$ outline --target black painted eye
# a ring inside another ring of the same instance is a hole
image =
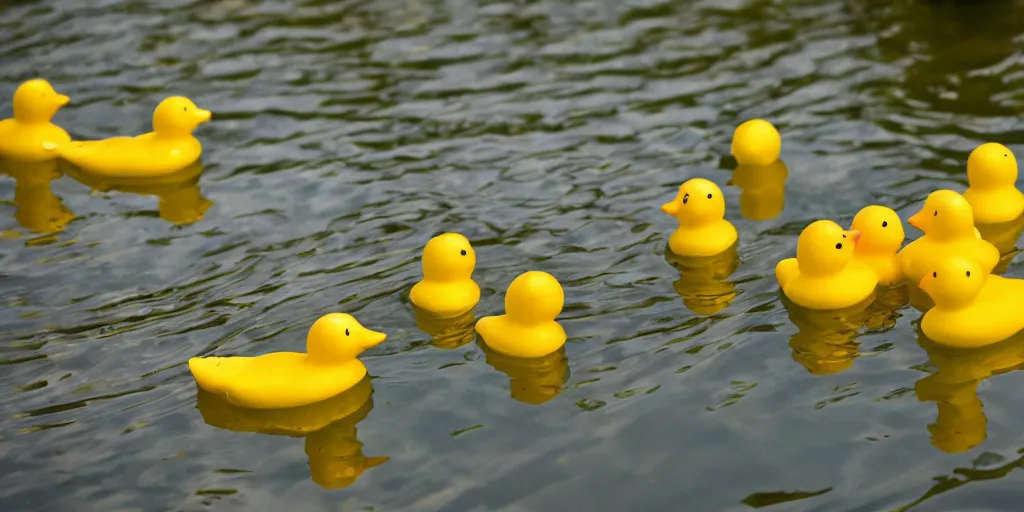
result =
[[[1004,157],[1008,157],[1008,154],[1004,154]]]
[[[348,336],[350,335],[349,329],[346,329],[345,331],[345,335]]]
[[[887,221],[883,221],[882,226],[883,228],[887,227]]]
[[[937,278],[937,272],[933,272],[932,274],[933,278]]]
[[[690,194],[686,193],[683,198],[682,201],[683,204],[687,204],[689,196],[689,195]]]
[[[844,238],[846,238],[848,237],[844,234],[843,233],[842,238],[846,239]]]
[[[708,195],[707,193],[707,198],[710,199],[712,198],[712,194],[710,192]]]
[[[971,274],[969,270],[967,271],[966,272],[966,277],[970,277]]]
[[[183,111],[187,111],[187,107],[183,107]]]
[[[463,256],[467,255],[467,251],[463,249],[463,250],[460,251],[460,254]]]
[[[935,209],[933,216],[937,216],[938,215],[938,211],[936,210]]]
[[[838,249],[842,249],[842,243],[837,243],[835,247],[838,251]]]

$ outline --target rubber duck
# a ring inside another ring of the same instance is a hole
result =
[[[737,127],[734,132],[731,147],[731,153],[740,165],[769,166],[779,159],[781,148],[781,137],[777,129],[768,121],[761,119],[753,119],[744,122]]]
[[[15,217],[19,224],[27,229],[41,233],[55,233],[64,229],[75,216],[52,191],[51,185],[52,181],[62,176],[54,160],[35,162],[23,162],[3,159],[0,163],[0,172],[8,175],[15,179],[14,203],[17,207]]]
[[[490,349],[484,342],[479,344],[485,355],[485,361],[495,369],[507,375],[510,380],[510,397],[522,403],[537,405],[548,402],[563,391],[570,375],[568,361],[564,346],[554,352],[538,358],[525,359],[507,356]]]
[[[777,160],[767,166],[745,165],[739,165],[734,169],[730,182],[741,190],[739,199],[741,215],[747,219],[757,221],[772,219],[779,215],[784,208],[785,198],[785,183],[788,177],[788,168],[782,160]]]
[[[366,457],[362,451],[362,443],[358,440],[356,425],[365,418],[373,408],[371,379],[365,377],[350,389],[326,400],[304,406],[285,409],[249,409],[236,406],[220,396],[199,389],[197,407],[204,421],[211,426],[237,432],[247,432],[305,438],[305,449],[313,482],[326,489],[338,489],[347,487],[354,483],[364,471],[388,461],[389,457]]]
[[[1024,280],[1007,278],[987,273],[978,261],[963,257],[951,257],[937,261],[932,272],[925,275],[920,282],[920,288],[931,297],[935,305],[925,313],[921,321],[921,329],[928,338],[942,345],[960,348],[973,348],[986,346],[1010,338],[1024,329],[1024,317],[1021,313],[1021,304],[1024,299]]]
[[[883,206],[871,205],[860,210],[853,219],[851,230],[858,231],[861,235],[854,249],[854,258],[865,263],[875,271],[880,285],[885,286],[902,285],[903,275],[897,256],[905,239],[905,234],[901,220],[894,210]]]
[[[1000,259],[999,251],[990,243],[982,239],[974,227],[974,219],[971,206],[963,196],[953,190],[937,190],[928,196],[922,209],[907,220],[911,225],[924,232],[923,236],[912,242],[901,250],[898,257],[906,280],[914,284],[919,283],[926,273],[932,272],[938,261],[950,257],[959,256],[977,259],[986,275],[992,271]]]
[[[152,122],[154,131],[134,137],[117,137],[95,141],[76,141],[63,145],[58,149],[60,157],[88,172],[105,176],[124,177],[154,177],[179,171],[197,161],[202,153],[201,143],[192,135],[194,129],[211,118],[210,111],[198,108],[188,97],[172,96],[163,100],[154,111]]]
[[[431,344],[438,348],[449,350],[457,348],[473,341],[476,337],[474,326],[476,319],[472,310],[455,317],[438,315],[413,305],[414,314],[417,327],[425,333],[432,337]]]
[[[669,249],[678,256],[699,257],[706,257],[720,254],[729,249],[738,240],[738,234],[734,226],[724,219],[725,209],[725,201],[722,192],[714,182],[700,178],[694,178],[682,183],[674,200],[661,206],[663,212],[676,218],[680,225],[669,239]]]
[[[457,233],[444,233],[430,239],[424,247],[422,258],[423,279],[415,284],[410,293],[410,299],[415,306],[440,316],[458,316],[472,309],[480,300],[480,287],[471,279],[476,263],[475,251],[466,237]]]
[[[714,315],[729,306],[738,293],[734,284],[729,278],[739,266],[738,246],[734,243],[730,249],[716,256],[698,258],[677,256],[670,251],[665,252],[665,259],[680,272],[680,278],[673,283],[673,288],[682,298],[685,306],[698,315]]]
[[[869,309],[873,301],[871,297],[852,306],[840,309],[824,311],[805,308],[794,303],[784,297],[782,302],[788,313],[790,319],[799,330],[790,339],[791,355],[794,361],[800,364],[810,373],[816,375],[836,374],[849,369],[860,354],[860,344],[857,339],[869,316]]]
[[[808,225],[801,233],[798,239],[796,257],[780,261],[776,267],[776,276],[784,295],[796,304],[805,308],[819,310],[836,310],[851,307],[874,296],[878,281],[874,269],[853,256],[860,233],[856,231],[846,231],[833,221],[819,220]]]
[[[996,143],[985,143],[974,149],[969,156],[967,164],[967,177],[969,186],[963,195],[972,207],[975,222],[979,224],[999,224],[1013,221],[1024,215],[1024,193],[1017,189],[1018,167],[1014,154],[1004,145]]]
[[[490,349],[505,355],[521,358],[537,358],[553,353],[563,346],[567,339],[565,331],[556,320],[564,305],[564,294],[561,286],[552,275],[539,271],[530,271],[519,275],[512,282],[505,293],[505,315],[484,317],[477,321],[475,329]]]
[[[199,387],[211,393],[220,395],[233,404],[254,409],[276,409],[302,406],[332,397],[354,386],[367,374],[365,366],[356,358],[360,353],[384,341],[386,334],[368,330],[350,315],[341,313],[329,313],[319,318],[307,332],[307,353],[281,352],[252,357],[235,356],[229,357],[195,357],[188,360],[189,368]]]
[[[26,162],[36,162],[55,159],[58,155],[57,150],[72,139],[63,128],[51,123],[52,118],[60,108],[69,102],[69,97],[56,92],[48,81],[41,79],[33,79],[22,83],[16,90],[13,97],[13,118],[0,120],[0,158]]]
[[[936,343],[920,333],[918,342],[928,355],[930,365],[937,371],[915,382],[915,390],[918,400],[935,402],[938,410],[936,421],[928,426],[932,445],[946,453],[962,453],[980,444],[987,436],[987,420],[983,411],[983,405],[977,393],[979,384],[990,377],[1019,369],[1024,361],[1024,335],[1017,335],[1005,341],[985,347],[967,350],[946,347]]]

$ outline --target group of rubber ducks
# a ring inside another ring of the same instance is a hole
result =
[[[69,96],[59,93],[45,79],[32,79],[21,84],[12,96],[13,118],[0,120],[0,169],[17,180],[15,200],[19,207],[19,221],[31,229],[43,232],[60,230],[73,216],[50,191],[49,183],[64,172],[97,191],[118,190],[160,197],[160,217],[177,224],[197,221],[212,203],[200,196],[196,183],[202,170],[200,142],[192,135],[194,129],[211,118],[211,112],[199,108],[187,98],[176,96],[166,98],[155,109],[152,120],[153,132],[133,137],[118,137],[94,141],[72,141],[68,132],[53,122],[54,114],[70,101]]]

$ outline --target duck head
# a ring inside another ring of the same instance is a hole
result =
[[[984,143],[971,152],[967,164],[967,174],[969,186],[973,188],[994,188],[1006,186],[1014,186],[1018,176],[1018,167],[1014,154],[1004,145],[997,143]]]
[[[307,353],[315,360],[336,363],[341,363],[354,359],[365,350],[377,345],[386,339],[386,334],[369,330],[364,327],[351,315],[340,313],[329,313],[319,318],[312,326],[307,335]]]
[[[693,178],[680,185],[676,198],[672,201],[661,206],[663,212],[676,218],[683,225],[694,226],[717,220],[723,219],[725,212],[725,203],[723,195],[719,187],[712,181],[700,178]]]
[[[428,241],[424,248],[422,258],[422,268],[424,279],[434,281],[454,281],[470,279],[475,268],[476,260],[475,251],[466,237],[457,233],[445,233],[435,237]]]
[[[34,79],[22,83],[15,92],[13,99],[13,106],[14,118],[18,121],[24,123],[40,123],[49,122],[55,113],[70,101],[68,96],[57,93],[48,81],[41,79]]]
[[[801,272],[811,275],[827,275],[841,271],[848,264],[852,257],[856,243],[860,237],[860,233],[855,230],[843,230],[837,223],[827,220],[818,220],[807,226],[801,233],[798,239],[797,252],[797,261]]]
[[[978,263],[968,258],[953,257],[941,260],[931,272],[925,275],[919,283],[919,287],[931,297],[937,307],[955,309],[960,308],[971,303],[980,292],[985,282],[987,276]]]
[[[768,166],[779,159],[781,148],[781,137],[777,129],[768,121],[761,119],[753,119],[745,122],[738,126],[734,132],[730,151],[740,165]]]
[[[860,237],[856,245],[856,250],[861,251],[885,254],[895,254],[901,247],[905,239],[905,233],[900,219],[896,212],[889,208],[877,205],[870,205],[860,210],[853,219],[851,229],[860,232]]]
[[[539,271],[530,271],[517,276],[512,282],[506,292],[505,299],[505,307],[507,316],[519,323],[523,324],[532,325],[554,321],[560,313],[564,304],[564,292],[558,281],[550,274]]]
[[[969,236],[977,236],[974,227],[973,209],[962,195],[952,190],[937,190],[928,196],[922,209],[908,219],[909,223],[929,236],[939,239],[948,239]]]
[[[178,136],[191,134],[198,125],[211,119],[211,112],[197,107],[192,101],[187,98],[179,96],[174,96],[164,99],[155,109],[152,120],[154,131],[162,135]]]

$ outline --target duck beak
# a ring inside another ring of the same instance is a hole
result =
[[[55,102],[58,107],[61,107],[69,103],[70,99],[69,96],[61,94],[55,94]]]
[[[360,347],[365,350],[373,347],[383,342],[386,338],[386,334],[370,330],[366,330],[361,337],[362,342]]]
[[[850,229],[852,230],[847,231],[848,235],[853,241],[854,245],[856,245],[860,239],[861,233],[860,231],[855,229]]]
[[[912,226],[922,231],[924,231],[923,227],[924,223],[922,218],[923,216],[923,210],[922,210],[912,216],[908,219],[908,223]]]
[[[920,289],[927,292],[927,286],[935,279],[931,273],[927,273],[921,280],[918,285]]]
[[[200,123],[209,121],[212,117],[212,113],[208,110],[198,109],[197,108],[196,113]]]
[[[678,214],[681,202],[677,201],[674,201],[663,204],[660,209],[665,213],[669,215],[674,216]]]

